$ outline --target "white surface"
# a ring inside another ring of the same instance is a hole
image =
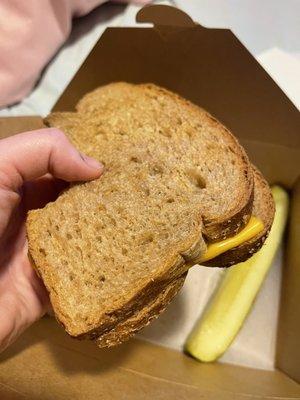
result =
[[[175,3],[192,16],[194,20],[206,26],[231,28],[236,35],[264,67],[295,104],[300,109],[300,0],[288,0],[284,2],[279,0],[244,0],[239,2],[235,0],[176,0]],[[66,44],[48,66],[39,84],[29,97],[20,104],[0,111],[0,115],[27,115],[32,114],[47,115],[57,99],[107,26],[133,26],[138,8],[133,5],[125,9],[121,6],[106,5],[90,15],[76,22],[72,35]],[[235,341],[223,357],[221,361],[259,368],[272,369],[274,365],[275,342],[281,273],[281,255],[279,254],[254,306],[253,310]],[[177,349],[181,349],[187,335],[204,308],[217,283],[221,271],[198,267],[194,267],[189,274],[182,292],[163,315],[143,332],[142,336],[155,342]]]

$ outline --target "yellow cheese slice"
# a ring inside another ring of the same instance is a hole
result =
[[[263,222],[259,219],[253,216],[252,215],[248,223],[239,233],[234,236],[219,242],[209,244],[205,253],[199,262],[200,264],[207,261],[212,259],[223,253],[244,243],[251,239],[260,233],[264,228]]]

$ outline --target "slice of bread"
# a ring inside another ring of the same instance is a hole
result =
[[[271,191],[268,184],[257,169],[253,166],[254,172],[254,200],[253,215],[261,219],[264,224],[264,230],[258,235],[244,244],[234,248],[211,260],[204,265],[214,267],[226,267],[246,260],[261,248],[267,236],[273,221],[275,209]],[[109,347],[120,343],[127,340],[160,314],[166,306],[166,302],[169,303],[178,292],[181,287],[185,277],[181,277],[172,283],[170,292],[166,289],[153,299],[141,310],[128,320],[120,323],[113,329],[100,336],[96,341],[99,347]]]
[[[111,161],[107,154],[111,150],[120,158],[123,151],[133,154],[131,156],[137,163],[147,161],[149,151],[158,152],[157,145],[160,144],[162,152],[168,152],[174,163],[185,170],[185,174],[199,192],[198,197],[202,205],[201,210],[205,236],[208,241],[217,241],[234,235],[247,223],[251,215],[253,200],[253,173],[247,155],[234,136],[219,122],[204,110],[173,93],[152,84],[136,85],[120,82],[103,86],[84,96],[77,106],[78,113],[53,113],[44,120],[48,126],[61,128],[81,151],[106,163]],[[144,143],[152,148],[143,152],[142,149],[132,147],[129,139],[137,136],[145,136]],[[118,152],[116,146],[109,144],[113,137],[118,143]],[[124,159],[124,163],[131,161],[130,156]]]
[[[224,268],[245,261],[261,248],[266,239],[271,228],[274,217],[275,209],[274,201],[268,184],[257,168],[253,166],[254,174],[254,201],[252,215],[262,220],[264,227],[263,231],[253,238],[239,246],[236,247],[203,264],[212,267],[219,267]]]
[[[63,129],[78,148],[103,162],[106,168],[102,177],[95,181],[74,185],[63,193],[54,203],[50,203],[43,209],[30,212],[28,216],[27,230],[31,257],[50,294],[50,298],[56,315],[71,336],[96,338],[107,333],[144,310],[153,307],[157,297],[161,295],[161,303],[167,303],[179,286],[173,284],[206,249],[205,240],[216,240],[233,235],[247,222],[251,214],[253,198],[253,177],[252,168],[244,151],[233,136],[218,122],[204,111],[172,93],[152,85],[133,85],[118,83],[105,86],[85,96],[78,106],[78,112],[53,114],[47,120],[48,124]]]

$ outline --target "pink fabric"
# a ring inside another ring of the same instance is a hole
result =
[[[0,0],[0,107],[18,102],[28,94],[36,82],[43,68],[64,42],[68,36],[71,29],[72,17],[85,15],[97,6],[105,2],[105,0]],[[144,4],[148,2],[145,0],[135,1]]]

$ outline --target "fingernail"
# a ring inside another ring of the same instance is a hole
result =
[[[88,166],[94,169],[101,170],[103,170],[103,164],[102,164],[95,159],[83,154],[81,154],[82,159],[83,159]]]

